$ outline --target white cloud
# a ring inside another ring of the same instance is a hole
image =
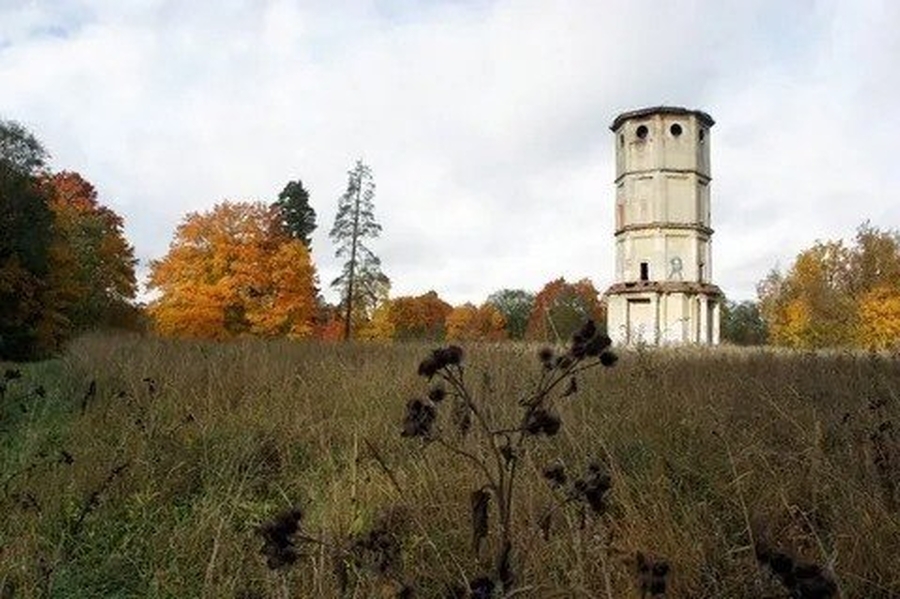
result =
[[[537,288],[555,276],[591,277],[601,289],[612,281],[613,139],[607,127],[617,112],[644,105],[677,104],[708,110],[717,120],[713,140],[714,277],[730,296],[751,298],[755,282],[777,261],[783,265],[815,239],[847,236],[867,217],[880,226],[900,227],[899,172],[891,163],[900,87],[894,63],[900,52],[895,31],[900,21],[895,3],[834,3],[448,2],[180,2],[149,0],[142,2],[18,2],[0,7],[0,115],[29,125],[54,155],[54,168],[77,170],[97,185],[103,200],[126,218],[128,234],[143,259],[164,255],[175,225],[187,211],[207,209],[222,199],[272,199],[288,180],[300,177],[310,190],[320,220],[312,248],[325,286],[339,271],[327,235],[348,169],[358,156],[371,163],[377,183],[376,212],[385,233],[374,245],[399,295],[434,289],[451,302],[480,301],[499,287]]]

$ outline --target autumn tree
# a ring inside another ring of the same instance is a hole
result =
[[[132,303],[137,291],[134,250],[125,237],[123,219],[112,210],[98,203],[96,189],[77,172],[61,172],[44,178],[43,183],[53,215],[53,222],[57,246],[52,258],[57,263],[51,270],[61,272],[56,278],[57,293],[64,296],[67,306],[65,311],[72,327],[78,331],[99,326],[134,326],[138,319],[137,310]]]
[[[292,237],[301,241],[307,248],[311,248],[311,237],[316,227],[316,213],[309,203],[309,194],[299,179],[288,182],[273,205],[277,212],[282,225],[286,232]]]
[[[567,283],[563,277],[546,284],[536,296],[526,329],[525,339],[541,341],[556,342],[567,340],[588,319],[593,319],[599,328],[605,329],[605,310],[599,299],[598,293],[590,280],[585,278],[573,283]]]
[[[56,320],[57,312],[46,302],[47,278],[50,269],[49,250],[52,234],[52,215],[46,198],[36,180],[45,167],[47,154],[40,142],[28,131],[18,123],[0,120],[0,359],[26,359],[52,348],[54,332],[49,324]]]
[[[440,298],[434,290],[418,296],[403,296],[392,299],[390,303],[390,316],[394,329],[394,338],[398,340],[423,340],[438,341],[444,339],[446,331],[446,319],[452,310],[452,306]]]
[[[471,303],[467,303],[453,308],[446,318],[446,336],[447,340],[464,341],[498,341],[507,338],[506,323],[504,317],[497,307],[490,303],[485,303],[478,307]]]
[[[367,340],[388,341],[394,339],[396,330],[393,320],[393,301],[389,299],[384,299],[377,304],[373,310],[371,316],[358,330],[358,338]]]
[[[788,272],[772,271],[758,286],[761,313],[767,323],[771,343],[798,348],[816,348],[842,346],[888,347],[897,325],[892,308],[892,299],[900,294],[900,236],[894,231],[883,231],[865,223],[858,228],[854,245],[846,246],[840,241],[816,242],[813,247],[801,252]]]
[[[766,324],[761,315],[758,303],[753,301],[734,302],[729,300],[724,303],[721,316],[721,336],[723,341],[737,345],[761,345],[766,343],[768,334]]]
[[[533,293],[519,289],[502,289],[490,295],[487,299],[487,303],[493,305],[503,317],[506,324],[506,329],[509,339],[524,339],[529,318],[534,305],[535,297]]]
[[[850,251],[840,242],[817,242],[813,247],[800,253],[791,269],[779,282],[773,273],[758,289],[762,312],[767,322],[771,340],[774,344],[805,348],[819,348],[850,344],[855,326],[855,309],[849,286],[849,267]]]
[[[391,281],[382,273],[380,260],[366,244],[366,240],[378,238],[382,228],[376,221],[374,215],[375,184],[370,168],[358,159],[353,169],[349,171],[347,189],[339,200],[338,209],[330,237],[337,245],[336,256],[345,260],[341,274],[331,284],[341,292],[344,317],[344,340],[350,339],[354,321],[367,320],[378,302],[386,296]]]
[[[315,273],[308,249],[300,240],[292,238],[284,228],[276,211],[262,203],[240,203],[224,202],[205,213],[190,213],[178,227],[168,253],[162,260],[152,262],[149,288],[160,292],[160,297],[151,303],[149,310],[157,328],[162,334],[197,338],[226,339],[241,335],[304,337],[312,335],[316,308]]]

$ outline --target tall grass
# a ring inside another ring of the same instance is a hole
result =
[[[415,368],[430,347],[419,345],[345,345],[251,341],[227,344],[190,343],[131,336],[93,336],[77,339],[61,360],[22,368],[22,378],[7,381],[0,409],[0,536],[0,597],[339,597],[336,550],[388,521],[403,543],[391,583],[353,562],[348,594],[360,597],[395,596],[401,580],[420,597],[444,597],[491,569],[491,550],[476,555],[472,546],[470,494],[479,486],[476,466],[430,444],[400,437],[406,401],[423,390]],[[649,592],[641,566],[653,560],[667,563],[665,597],[788,597],[788,590],[757,555],[763,547],[824,569],[843,597],[900,597],[900,443],[894,427],[900,424],[900,358],[894,356],[683,349],[624,353],[615,368],[586,372],[573,399],[560,401],[561,433],[531,446],[522,463],[521,489],[513,509],[514,554],[523,597],[637,597]],[[534,348],[518,345],[475,345],[466,348],[467,378],[496,418],[515,420],[518,401],[542,371]],[[609,510],[593,519],[562,508],[546,519],[555,494],[541,472],[559,460],[573,472],[595,461],[610,474]],[[296,564],[274,570],[267,566],[260,529],[276,514],[297,507],[302,511],[302,533],[323,542],[304,544]]]

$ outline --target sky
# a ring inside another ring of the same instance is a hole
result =
[[[503,287],[536,291],[553,278],[590,278],[601,292],[614,281],[614,138],[608,127],[618,113],[647,106],[672,105],[707,111],[717,122],[711,132],[713,279],[732,300],[754,299],[756,283],[774,267],[788,268],[796,254],[820,239],[850,239],[864,220],[882,228],[900,228],[900,109],[900,3],[892,0],[812,1],[384,0],[0,0],[0,118],[18,121],[34,133],[50,152],[52,170],[75,170],[96,186],[100,201],[122,216],[145,278],[150,260],[164,257],[176,227],[189,211],[206,211],[223,200],[272,202],[288,181],[300,179],[310,193],[318,224],[311,247],[326,299],[337,300],[329,284],[341,270],[328,234],[350,169],[358,158],[370,165],[376,182],[375,214],[384,231],[371,245],[392,281],[392,297],[434,291],[451,303],[479,302]]]

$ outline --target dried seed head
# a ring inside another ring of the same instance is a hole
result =
[[[560,487],[566,484],[567,478],[563,464],[556,463],[546,467],[543,471],[544,478],[548,480],[553,487]]]
[[[523,428],[527,434],[536,435],[543,433],[549,436],[554,436],[559,430],[561,423],[559,416],[543,408],[538,408],[529,413]]]
[[[610,351],[606,350],[601,353],[599,357],[600,362],[603,366],[608,367],[612,367],[616,363],[618,359],[617,355]]]
[[[490,599],[493,597],[495,586],[495,582],[490,578],[484,576],[471,580],[469,585],[472,599]]]
[[[606,334],[601,334],[593,337],[586,343],[585,348],[586,354],[593,357],[600,356],[605,350],[611,346],[612,341]]]
[[[415,398],[408,401],[406,415],[404,419],[403,429],[400,435],[406,437],[429,436],[436,416],[436,410],[434,406],[426,403],[420,399]]]
[[[444,400],[446,396],[446,392],[443,386],[439,385],[435,385],[429,392],[428,396],[431,401],[435,403],[439,403]]]
[[[544,366],[548,368],[552,368],[555,353],[553,349],[545,346],[541,348],[538,352],[538,357],[541,362]]]
[[[294,541],[292,537],[298,532],[302,514],[301,510],[294,508],[276,515],[274,519],[260,526],[258,531],[265,541],[261,551],[267,558],[267,564],[270,569],[278,569],[293,564],[298,558]]]

